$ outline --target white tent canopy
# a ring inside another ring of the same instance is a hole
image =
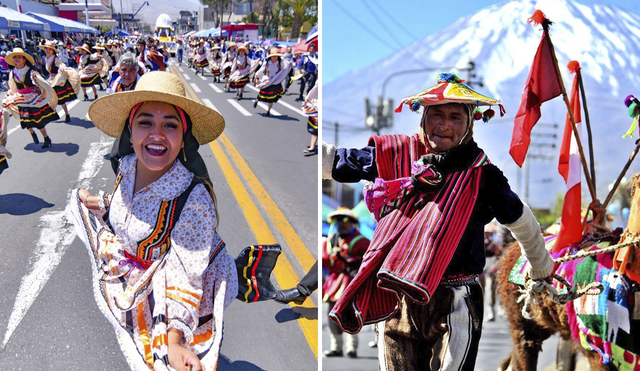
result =
[[[187,33],[182,36],[184,37],[188,37],[196,33],[198,31],[193,30],[191,31],[190,31]]]
[[[46,30],[45,24],[32,17],[9,8],[4,7],[0,7],[0,29],[12,29],[21,30],[42,31]]]
[[[32,16],[40,21],[42,21],[51,24],[51,31],[62,32],[69,32],[92,33],[96,33],[97,30],[82,23],[63,18],[50,15],[29,12],[26,14]]]

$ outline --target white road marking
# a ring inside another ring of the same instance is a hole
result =
[[[251,116],[253,115],[244,108],[234,99],[227,99],[227,101],[245,116]]]
[[[262,102],[259,102],[258,105],[266,110],[268,110],[268,105]],[[271,112],[272,115],[277,116],[281,116],[281,114],[277,111],[272,108],[270,112]]]
[[[22,278],[11,315],[9,319],[2,346],[4,348],[15,330],[37,297],[59,263],[67,249],[76,237],[76,233],[73,224],[66,216],[66,210],[45,213],[40,219],[40,236],[33,254],[30,259],[31,265],[29,273]],[[77,180],[71,187],[67,195],[69,197],[73,188],[89,188],[92,181],[105,162],[103,156],[113,145],[113,139],[103,135],[100,141],[92,143]]]
[[[261,90],[257,88],[256,87],[249,83],[248,83],[244,86],[249,88],[250,88],[250,89],[255,91],[258,92]]]
[[[12,134],[12,133],[22,127],[18,124],[17,126],[13,128],[8,131],[7,136]]]
[[[222,93],[222,90],[213,83],[209,83],[211,84],[208,84],[214,91],[218,93]]]
[[[217,111],[219,110],[212,104],[212,102],[208,99],[202,99],[202,102],[207,106]]]
[[[180,72],[184,72],[183,68],[182,67],[178,67],[178,69]]]
[[[191,80],[191,78],[187,75],[183,75],[183,76],[185,79],[186,80]]]
[[[203,80],[206,81],[209,80],[205,77],[201,75],[198,76]]]
[[[60,119],[65,119],[63,118],[67,115],[64,113],[64,109],[61,108],[61,104],[60,106],[60,110],[57,111],[58,115],[59,115]],[[80,101],[76,99],[76,100],[68,104],[67,105],[67,110],[70,110]]]
[[[280,99],[278,102],[279,103],[284,106],[305,117],[308,116],[300,109],[296,108],[293,106],[285,102]]]
[[[67,108],[69,111],[79,103],[79,99],[67,104]],[[21,128],[22,127],[18,124],[17,126],[7,131],[7,137],[17,130]],[[57,111],[61,119],[63,119],[65,115],[63,109],[59,109],[61,110]]]
[[[196,93],[200,93],[201,91],[198,86],[194,83],[190,83],[190,85]]]

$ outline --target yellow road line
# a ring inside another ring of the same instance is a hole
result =
[[[245,161],[226,136],[221,135],[220,140],[250,187],[264,208],[270,216],[274,224],[303,269],[307,271],[315,264],[316,258],[310,253],[283,214],[258,180]]]
[[[269,229],[252,199],[218,142],[214,141],[209,144],[219,164],[230,187],[243,211],[244,216],[257,240],[260,244],[270,244],[276,242],[275,238]],[[298,277],[285,254],[281,254],[279,258],[278,263],[273,271],[280,287],[295,287],[298,282]],[[298,322],[314,355],[318,358],[318,324],[317,319],[309,319],[300,317]],[[181,78],[189,94],[194,100],[199,102],[200,100],[173,65],[171,67],[172,72]],[[311,300],[307,300],[303,306],[306,308],[316,308],[314,304]],[[236,155],[241,158],[239,154]]]

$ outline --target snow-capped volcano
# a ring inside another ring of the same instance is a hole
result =
[[[475,63],[475,73],[485,86],[473,85],[479,92],[502,100],[507,112],[504,118],[497,117],[488,123],[475,122],[474,137],[495,164],[503,170],[516,189],[516,166],[508,153],[514,118],[531,64],[542,34],[542,28],[526,22],[536,9],[541,9],[552,23],[550,34],[568,95],[573,77],[566,68],[568,61],[577,60],[581,65],[594,141],[598,195],[602,202],[606,196],[607,186],[614,181],[635,145],[632,139],[621,139],[632,121],[626,114],[624,99],[629,94],[640,95],[640,17],[614,6],[599,4],[588,6],[569,0],[517,0],[495,5],[463,18],[441,31],[416,42],[364,68],[348,73],[323,87],[323,123],[339,121],[342,127],[364,127],[364,97],[376,103],[385,78],[394,72],[424,68],[426,71],[392,77],[386,87],[386,98],[392,98],[396,104],[403,98],[435,85],[437,73],[449,67],[465,68],[470,60]],[[547,207],[565,187],[557,171],[557,155],[566,117],[566,107],[561,96],[542,105],[542,117],[532,133],[555,133],[557,137],[553,149],[530,148],[530,152],[554,155],[555,159],[546,161],[527,159],[531,167],[529,203],[535,207]],[[395,126],[382,132],[416,133],[420,118],[406,110],[394,116]],[[363,147],[370,132],[340,131],[340,146]],[[333,141],[333,130],[329,128],[322,134],[325,141]],[[630,167],[628,174],[640,171],[640,159]],[[583,200],[590,200],[588,193],[583,180]],[[462,78],[467,78],[467,71],[458,70]],[[582,141],[587,148],[586,129]],[[558,124],[557,130],[547,124]]]

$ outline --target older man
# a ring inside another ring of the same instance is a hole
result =
[[[519,242],[531,265],[530,278],[535,280],[547,278],[553,270],[553,262],[545,248],[539,225],[530,210],[510,188],[507,180],[499,169],[489,162],[486,155],[473,139],[473,119],[487,121],[496,114],[491,108],[483,112],[479,106],[498,106],[501,114],[505,111],[499,101],[479,94],[470,88],[455,74],[442,73],[434,87],[402,100],[413,111],[423,110],[419,133],[411,135],[396,134],[373,136],[364,149],[343,149],[323,143],[323,178],[332,178],[341,182],[352,182],[364,179],[375,182],[365,186],[365,200],[378,221],[375,234],[358,273],[337,302],[330,316],[345,332],[358,333],[363,325],[376,323],[379,336],[379,360],[381,370],[474,370],[483,319],[483,295],[478,279],[485,264],[483,237],[484,226],[494,218],[509,228]]]
[[[110,85],[107,91],[107,94],[126,91],[134,90],[139,76],[138,72],[142,67],[139,65],[141,64],[131,52],[127,52],[121,56],[118,62],[117,68],[119,75]]]

